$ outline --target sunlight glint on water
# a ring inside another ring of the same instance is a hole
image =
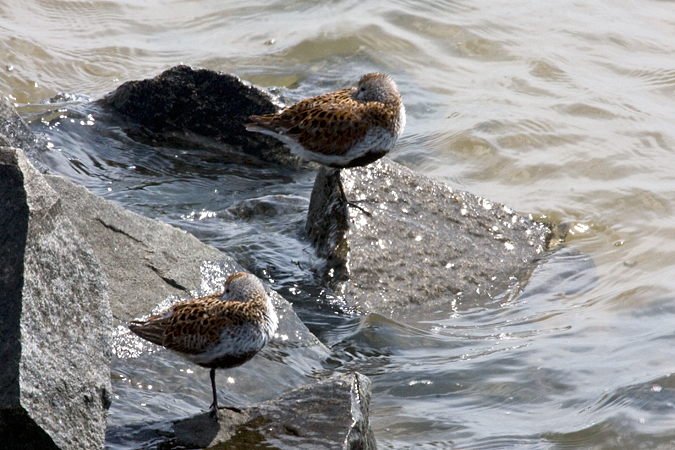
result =
[[[533,449],[672,449],[675,400],[673,329],[675,282],[675,65],[675,3],[658,1],[537,2],[304,1],[78,2],[0,2],[0,91],[12,99],[36,131],[48,133],[55,147],[44,160],[51,169],[138,213],[174,224],[234,256],[242,265],[271,281],[315,333],[332,346],[334,361],[321,376],[358,369],[373,380],[371,420],[380,448]],[[509,295],[468,312],[449,307],[428,320],[402,324],[376,314],[358,317],[315,280],[316,264],[300,234],[313,180],[311,171],[288,175],[235,169],[196,155],[132,144],[119,130],[107,130],[78,100],[100,97],[125,81],[150,77],[180,62],[233,73],[261,86],[283,86],[282,93],[292,100],[355,84],[361,74],[376,70],[391,74],[401,90],[409,119],[404,134],[390,156],[408,167],[522,212],[572,226],[567,245],[582,254],[564,253],[526,280],[523,295]],[[208,376],[160,351],[151,355],[156,373],[145,373],[127,359],[112,373],[116,393],[110,420],[116,424],[194,414],[208,398],[191,384]],[[237,205],[250,199],[265,201],[277,215],[244,220],[236,215]],[[61,92],[72,93],[52,105],[37,105]],[[247,401],[246,395],[234,392],[232,401]]]

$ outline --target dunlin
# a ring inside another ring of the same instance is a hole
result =
[[[362,76],[357,86],[321,95],[303,100],[276,114],[249,117],[252,122],[246,125],[247,130],[270,135],[282,141],[296,154],[304,159],[337,169],[367,165],[382,157],[390,151],[403,131],[405,123],[405,109],[395,82],[387,75],[379,73],[370,73]],[[344,200],[344,189],[340,186]]]
[[[229,276],[224,285],[224,292],[177,303],[161,312],[146,319],[131,321],[129,325],[130,330],[142,338],[172,350],[199,366],[210,368],[210,375],[213,394],[213,402],[210,407],[213,418],[218,416],[218,407],[215,377],[216,369],[237,367],[249,360],[262,349],[276,331],[278,324],[278,319],[275,309],[262,284],[258,278],[250,274],[239,272]]]

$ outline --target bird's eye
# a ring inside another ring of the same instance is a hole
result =
[[[360,91],[363,92],[367,91],[366,90],[366,89],[363,85],[361,88],[360,86]]]

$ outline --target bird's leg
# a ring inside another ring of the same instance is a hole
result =
[[[217,398],[216,386],[215,377],[216,369],[211,367],[210,374],[211,382],[213,394],[213,402],[210,407],[211,412],[211,416],[216,419],[218,419],[219,415],[218,409]]]
[[[217,401],[216,385],[215,380],[215,375],[216,369],[212,367],[210,373],[211,382],[213,393],[213,402],[210,407],[211,415],[214,419],[218,419],[219,415],[219,409]],[[235,407],[229,406],[223,407],[237,413],[241,413],[241,409]]]
[[[360,206],[358,205],[356,201],[349,201],[344,191],[343,182],[342,184],[341,176],[338,168],[337,178],[338,176],[338,186],[340,191],[341,197],[341,201],[347,204],[348,206],[356,208],[360,210],[368,217],[372,217],[372,214]]]

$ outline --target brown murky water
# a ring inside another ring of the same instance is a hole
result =
[[[460,313],[449,311],[447,319],[431,323],[399,323],[377,315],[347,318],[336,324],[327,318],[336,314],[309,308],[312,290],[304,289],[305,300],[291,298],[297,290],[284,290],[316,333],[333,348],[338,362],[324,372],[359,370],[373,379],[372,423],[380,448],[667,449],[675,445],[675,236],[675,1],[531,2],[306,1],[46,1],[0,2],[0,91],[11,98],[27,117],[50,106],[35,106],[61,92],[99,97],[126,80],[151,77],[179,62],[233,73],[261,86],[286,86],[291,97],[315,94],[355,83],[361,74],[374,70],[390,73],[399,83],[408,114],[407,130],[390,156],[404,165],[536,217],[570,223],[569,247],[592,257],[595,264],[565,286],[549,285],[544,265],[518,299]],[[255,251],[253,225],[244,224],[233,233],[209,213],[223,207],[208,174],[217,166],[203,166],[199,174],[146,183],[132,170],[141,163],[165,174],[173,173],[167,162],[139,153],[114,166],[86,156],[90,151],[71,130],[62,137],[52,128],[55,151],[65,155],[53,169],[135,210],[188,229],[206,241],[234,253],[243,264],[265,276],[257,261],[288,262],[284,253],[295,245],[289,227],[302,222],[303,200],[293,203],[292,221],[271,221],[275,238]],[[109,417],[112,426],[147,418],[173,417],[197,412],[208,397],[208,389],[186,389],[179,401],[156,391],[181,390],[190,369],[160,351],[156,365],[182,370],[178,381],[167,368],[158,384],[157,371],[134,369],[136,359],[120,361],[112,373],[117,396]],[[311,173],[277,192],[273,182],[266,193],[308,198]],[[196,371],[193,376],[206,387],[209,379]],[[236,400],[263,398],[239,393]],[[184,188],[196,185],[194,192],[185,196]]]

